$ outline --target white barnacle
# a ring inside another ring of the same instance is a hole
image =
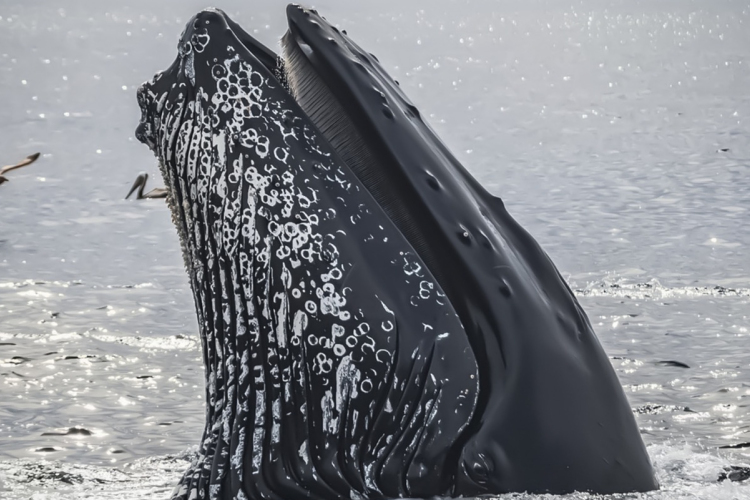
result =
[[[415,257],[411,252],[404,253],[404,262],[403,269],[406,275],[410,276],[413,275],[420,277],[422,276],[422,267]]]
[[[419,297],[424,300],[429,299],[431,292],[434,288],[434,284],[430,281],[422,280],[419,285],[420,286]]]
[[[345,333],[345,328],[342,326],[338,324],[333,324],[332,329],[332,335],[335,341],[336,338],[343,337]]]
[[[331,391],[327,390],[321,400],[322,422],[322,426],[324,431],[330,434],[337,432],[338,423],[338,419],[334,416],[333,411],[335,407],[335,403],[333,395]]]
[[[298,455],[306,465],[309,463],[308,447],[308,442],[306,439],[300,446],[298,451]]]

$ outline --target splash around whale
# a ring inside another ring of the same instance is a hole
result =
[[[520,491],[562,493],[584,490],[599,493],[646,491],[659,487],[622,387],[586,316],[552,262],[532,237],[510,217],[501,200],[488,194],[453,157],[377,60],[314,11],[290,4],[281,58],[255,40],[219,10],[205,10],[190,20],[180,40],[176,62],[137,91],[142,117],[136,136],[158,156],[195,301],[205,362],[207,415],[198,457],[183,477],[172,498],[261,499],[348,499],[486,495]]]

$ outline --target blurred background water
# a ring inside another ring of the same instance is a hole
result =
[[[626,498],[750,499],[750,484],[715,481],[724,466],[750,464],[750,334],[750,3],[730,0],[616,0],[403,1],[351,2],[328,0],[313,6],[381,60],[459,159],[542,244],[577,293],[624,384],[664,489],[660,492]],[[139,171],[149,171],[154,188],[161,184],[153,155],[132,137],[139,118],[134,89],[175,58],[177,39],[189,17],[207,5],[191,0],[101,2],[92,0],[4,0],[0,6],[0,165],[13,163],[36,151],[43,153],[37,163],[9,174],[0,194],[0,499],[166,498],[200,438],[203,421],[203,369],[191,296],[175,233],[163,200],[125,201],[124,197]],[[225,0],[218,5],[259,40],[274,48],[286,28],[285,2]]]

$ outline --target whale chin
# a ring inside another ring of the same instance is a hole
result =
[[[291,4],[286,10],[290,28],[282,40],[282,58],[263,46],[219,10],[205,10],[190,20],[180,40],[176,62],[137,91],[142,117],[135,135],[158,157],[196,306],[206,372],[206,423],[197,459],[183,477],[172,498],[281,498],[348,499],[482,495],[515,492],[632,492],[658,488],[653,471],[624,392],[586,316],[550,259],[508,213],[500,199],[488,194],[443,145],[378,61],[313,10]]]

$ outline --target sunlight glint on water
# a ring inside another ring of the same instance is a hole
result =
[[[750,175],[750,6],[740,1],[614,1],[406,2],[390,0],[369,3],[328,1],[314,6],[379,58],[462,162],[542,244],[576,292],[624,384],[663,486],[661,491],[622,499],[750,499],[750,484],[715,481],[726,465],[750,465],[750,448],[718,448],[750,442],[750,261],[747,257]],[[196,1],[110,3],[79,0],[57,4],[10,0],[0,12],[0,87],[4,100],[0,165],[11,164],[38,150],[43,156],[33,165],[14,172],[0,193],[0,499],[167,498],[200,438],[203,422],[203,369],[192,302],[175,233],[162,200],[123,201],[136,174],[147,170],[155,187],[161,183],[151,153],[132,137],[139,116],[134,89],[175,57],[177,39],[187,19],[205,5]],[[251,3],[232,0],[217,5],[271,47],[285,30],[284,2]]]

